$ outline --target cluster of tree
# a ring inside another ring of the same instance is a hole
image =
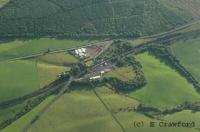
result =
[[[60,78],[58,79],[53,82],[47,86],[32,93],[21,97],[19,98],[14,99],[10,100],[0,103],[0,108],[2,109],[11,107],[22,103],[26,101],[27,101],[27,103],[24,108],[23,108],[13,117],[12,117],[9,119],[0,123],[0,130],[1,130],[9,125],[24,115],[30,111],[38,105],[47,97],[53,94],[55,94],[59,92],[60,90],[64,85],[64,83],[62,82],[69,80],[70,75],[68,74],[64,76],[66,77]]]
[[[112,44],[104,53],[99,56],[98,57],[96,61],[102,60],[106,60],[111,59],[111,60],[114,64],[116,61],[117,60],[121,60],[121,59],[125,54],[123,53],[126,53],[132,50],[133,50],[133,46],[131,46],[128,42],[119,40],[117,40],[112,43]]]
[[[27,105],[24,105],[26,106],[13,117],[1,123],[0,124],[0,130],[4,129],[6,127],[21,117],[30,111],[42,102],[46,97],[47,96],[43,96],[33,99],[29,100],[27,103]]]
[[[175,106],[177,107],[166,109],[162,111],[157,108],[155,108],[148,106],[143,105],[145,104],[140,104],[136,109],[136,111],[142,113],[151,118],[154,118],[170,114],[174,114],[174,113],[183,111],[184,110],[190,110],[194,112],[199,112],[200,110],[200,102],[193,102],[195,103],[189,102],[183,102],[185,103]]]
[[[102,80],[107,83],[108,83],[118,91],[121,92],[127,92],[134,91],[142,87],[146,84],[146,80],[144,74],[142,70],[142,68],[141,64],[137,61],[136,60],[134,57],[125,57],[120,60],[121,61],[116,62],[116,65],[121,67],[126,66],[130,66],[132,67],[134,72],[135,72],[135,77],[131,80],[127,81],[123,81],[117,78],[109,77],[108,78],[106,77]]]
[[[181,25],[185,23],[185,21],[175,13],[169,10],[160,4],[155,0],[141,0],[127,1],[119,0],[119,2],[104,0],[33,0],[14,0],[5,5],[0,11],[0,37],[32,37],[51,36],[56,37],[61,36],[65,36],[73,38],[87,37],[91,36],[100,37],[100,36],[123,37],[136,37],[144,35],[152,34],[171,29],[177,25]],[[159,15],[156,13],[159,12]]]
[[[71,75],[76,77],[80,77],[86,73],[87,73],[87,67],[84,63],[80,62],[80,63],[75,64],[71,67],[70,74]]]

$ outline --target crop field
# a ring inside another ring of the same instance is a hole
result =
[[[194,77],[200,81],[200,69],[199,71],[200,63],[200,57],[199,59],[200,53],[200,46],[199,41],[200,43],[200,37],[198,37],[198,38],[185,41],[180,41],[176,43],[174,43],[171,47],[173,54],[178,58],[181,63]]]
[[[49,50],[56,50],[63,49],[74,48],[90,44],[99,41],[97,40],[74,40],[60,39],[42,38],[40,39],[27,40],[21,41],[23,40],[17,40],[0,44],[0,60],[2,60],[14,58],[18,57],[27,56],[34,54],[43,53],[48,51]]]
[[[36,91],[39,87],[39,80],[37,72],[36,63],[34,62],[27,61],[23,61],[19,60],[21,61],[6,61],[0,62],[0,98],[1,102],[7,100],[19,97],[34,91],[35,89]]]
[[[197,101],[200,99],[200,95],[195,91],[195,89],[192,84],[188,83],[185,78],[184,78],[175,71],[154,57],[148,54],[149,53],[145,53],[137,56],[137,58],[141,63],[142,64],[144,73],[147,81],[147,85],[139,90],[135,92],[130,93],[129,95],[133,97],[135,97],[141,100],[144,104],[158,108],[162,110],[163,109],[171,108],[172,107],[182,103],[186,101]]]
[[[126,81],[133,80],[135,76],[135,73],[132,67],[130,66],[125,66],[127,67],[118,68],[105,74],[104,76],[107,77],[112,77],[117,78],[123,81]]]
[[[49,54],[42,56],[41,56],[37,58],[36,57],[37,61],[38,61],[47,63],[56,65],[60,65],[61,66],[74,64],[78,62],[79,60],[73,56],[67,53],[56,53],[54,54]]]
[[[23,131],[23,129],[27,126],[25,125],[29,125],[29,124],[40,112],[42,110],[56,97],[53,95],[51,96],[50,96],[43,101],[42,103],[37,106],[32,110],[25,115],[20,118],[17,120],[12,124],[6,128],[1,131],[3,132],[19,132]]]
[[[41,132],[45,131],[52,132],[60,131],[81,132],[79,131],[86,132],[92,131],[99,132],[103,132],[101,131],[108,132],[113,131],[117,132],[121,132],[120,128],[113,119],[109,112],[108,112],[100,101],[91,90],[88,90],[88,91],[83,88],[82,90],[73,91],[69,94],[65,94],[60,98],[52,105],[50,107],[44,114],[40,116],[39,120],[32,124],[28,132],[36,132],[34,131]]]

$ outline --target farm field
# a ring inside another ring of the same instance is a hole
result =
[[[200,43],[200,37],[194,39],[192,39],[185,41],[181,41],[174,43],[171,47],[171,49],[173,53],[178,59],[185,68],[199,81],[200,81],[200,69],[199,71],[200,63],[200,57],[199,59],[200,53],[200,46],[199,41]]]
[[[25,61],[20,60],[18,61],[6,61],[0,62],[0,102],[19,97],[39,89],[39,80],[37,72],[36,64],[35,62]]]
[[[56,97],[53,95],[51,96],[50,96],[44,100],[44,101],[29,112],[17,120],[6,128],[1,131],[4,132],[19,132],[23,131],[23,129],[27,126],[25,125],[29,125],[29,124],[40,112],[42,110]]]
[[[0,108],[0,123],[14,116],[23,108],[24,108],[27,102],[26,101],[20,104],[17,104],[17,105],[6,108]]]
[[[132,67],[131,66],[128,66],[124,67],[118,68],[105,74],[104,76],[107,77],[112,77],[117,78],[123,81],[126,81],[133,80],[135,76],[135,73]]]
[[[4,6],[5,4],[9,2],[9,0],[0,0],[0,8]]]
[[[96,87],[95,90],[97,93],[108,107],[110,110],[114,112],[115,111],[119,110],[121,108],[130,108],[137,107],[139,105],[139,101],[136,100],[132,98],[127,97],[123,95],[119,94],[109,88],[112,86],[102,86],[100,87]]]
[[[121,112],[116,115],[117,117],[121,122],[125,128],[127,132],[170,132],[168,131],[173,132],[197,132],[199,131],[193,128],[174,128],[166,127],[168,128],[163,127],[159,127],[158,124],[160,121],[153,119],[147,117],[142,114],[135,112]],[[142,128],[135,128],[133,124],[134,121],[143,121],[144,123],[144,127]],[[150,127],[150,123],[151,121],[155,122],[155,126],[157,127]],[[191,119],[192,120],[196,118],[197,119],[196,117],[192,116]],[[180,115],[179,119],[184,121],[181,117]],[[172,121],[176,121],[174,120],[176,119],[172,118],[171,117]],[[165,121],[170,121],[170,119],[168,120],[166,119]]]
[[[97,40],[76,40],[62,39],[44,38],[39,38],[41,39],[23,40],[17,40],[0,44],[0,60],[4,60],[18,57],[27,56],[34,54],[43,53],[48,51],[49,50],[56,50],[63,49],[74,48],[90,44],[99,41]]]
[[[185,110],[174,114],[168,115],[164,117],[163,118],[163,119],[171,121],[181,121],[179,120],[188,121],[194,121],[196,125],[196,128],[200,128],[200,112],[193,112],[189,110]]]
[[[61,53],[47,54],[48,55],[41,56],[36,58],[37,61],[43,62],[51,64],[63,66],[65,65],[69,65],[73,64],[78,63],[79,60],[72,55],[71,55],[67,53],[63,52]]]
[[[0,99],[2,102],[8,100],[20,97],[33,92],[49,84],[55,80],[57,79],[57,75],[62,72],[67,71],[71,70],[70,69],[69,67],[59,66],[54,65],[50,64],[33,61],[26,60],[19,60],[15,61],[1,61],[0,64]]]
[[[68,67],[53,65],[45,63],[37,63],[38,76],[40,84],[40,88],[41,88],[49,84],[57,79],[57,75],[63,72],[68,71],[71,69]]]
[[[73,91],[69,94],[65,94],[60,98],[42,115],[41,116],[38,121],[35,122],[28,130],[28,132],[36,132],[34,131],[41,132],[45,131],[52,132],[63,131],[78,132],[82,131],[83,132],[93,131],[98,132],[103,132],[101,131],[108,132],[113,131],[117,132],[121,132],[120,128],[112,118],[112,117],[109,112],[108,112],[100,101],[91,90],[85,90],[89,88],[84,88],[81,90]]]
[[[147,81],[147,85],[140,89],[135,92],[130,93],[129,95],[133,97],[135,97],[141,100],[146,105],[158,108],[162,110],[164,109],[171,108],[186,101],[197,101],[200,99],[200,95],[196,92],[194,87],[189,83],[180,75],[177,72],[155,58],[147,53],[142,53],[144,54],[137,55],[136,57],[140,62],[142,64],[144,73]]]

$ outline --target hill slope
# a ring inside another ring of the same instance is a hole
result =
[[[182,25],[192,20],[198,19],[200,16],[200,10],[196,10],[196,14],[192,15],[191,14],[192,11],[187,9],[193,8],[196,9],[196,7],[200,6],[200,2],[197,0],[190,0],[189,8],[186,2],[181,5],[170,0],[162,0],[161,2],[156,0],[33,0],[12,0],[1,9],[0,10],[0,37],[10,36],[14,37],[29,36],[65,36],[69,36],[73,37],[82,36],[105,36],[109,35],[132,36],[141,36],[153,34],[169,30]],[[180,10],[184,10],[184,15],[179,11]],[[170,4],[173,4],[173,8],[171,8]],[[183,0],[175,0],[178,1],[185,1]]]

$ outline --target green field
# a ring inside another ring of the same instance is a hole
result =
[[[56,96],[49,96],[49,97],[45,99],[42,103],[37,106],[32,110],[26,114],[10,125],[1,131],[4,132],[20,132],[27,126],[25,125],[29,125],[30,122],[37,116],[38,116],[39,112],[45,108],[55,97]]]
[[[112,77],[117,78],[123,81],[126,81],[133,80],[135,76],[135,73],[132,67],[131,66],[127,66],[125,67],[119,68],[115,70],[109,72],[104,75],[106,77]]]
[[[197,128],[200,128],[200,112],[193,112],[189,110],[185,110],[181,112],[180,112],[170,115],[165,116],[163,119],[171,121],[181,121],[179,120],[184,121],[192,121],[190,122],[194,121]]]
[[[194,77],[200,81],[200,69],[199,71],[200,65],[200,46],[199,41],[200,43],[200,37],[198,38],[185,41],[180,41],[176,43],[174,43],[171,47],[172,50],[174,55],[178,58],[181,63]]]
[[[23,103],[15,105],[16,106],[12,106],[7,108],[1,108],[0,111],[0,123],[8,119],[13,117],[23,108],[24,108],[27,102],[25,100]]]
[[[37,60],[43,62],[56,65],[61,65],[61,66],[74,64],[78,62],[79,60],[73,56],[67,53],[56,53],[54,54],[49,54],[36,58]]]
[[[164,127],[159,127],[158,124],[160,121],[153,119],[151,119],[139,113],[133,112],[121,112],[116,115],[117,117],[121,122],[125,128],[127,132],[199,132],[199,131],[193,128],[186,128],[180,127],[181,128]],[[135,121],[143,121],[144,123],[144,127],[140,128],[137,128],[133,125]],[[151,121],[155,122],[155,127],[150,127],[150,123]],[[183,119],[180,115],[179,119],[182,121],[186,121],[189,119],[185,118]],[[192,116],[191,119],[197,119],[198,121],[197,117]],[[177,120],[173,118],[171,121],[177,121]],[[169,121],[171,120],[166,120],[165,118],[165,121]]]
[[[39,82],[37,70],[35,62],[25,61],[3,61],[5,62],[0,62],[0,100],[3,101],[19,97],[39,89]]]
[[[74,91],[69,94],[65,94],[60,98],[42,115],[41,116],[38,121],[34,123],[28,131],[29,132],[45,132],[43,131],[54,132],[61,131],[78,132],[82,131],[83,132],[112,132],[110,131],[117,132],[121,132],[120,128],[112,118],[110,114],[105,108],[92,91],[82,90],[78,91]]]
[[[4,6],[2,5],[4,5],[10,1],[8,0],[0,0],[0,8]]]
[[[13,58],[30,55],[40,53],[45,52],[49,50],[56,50],[63,49],[74,48],[90,44],[99,41],[97,40],[76,40],[60,39],[42,38],[40,39],[27,40],[21,41],[23,40],[17,40],[0,44],[0,60],[3,60]]]
[[[38,63],[37,65],[38,75],[40,82],[40,86],[41,88],[49,84],[55,80],[57,79],[57,75],[60,73],[65,72],[63,71],[68,71],[71,69],[68,67],[60,66],[52,65],[44,63]]]
[[[46,85],[50,84],[52,82],[57,79],[57,75],[62,72],[67,71],[71,70],[70,69],[69,67],[59,66],[54,65],[50,64],[33,61],[27,61],[19,60],[17,61],[1,61],[0,64],[0,102],[3,101],[16,98],[28,94],[37,90],[40,88],[42,88]]]
[[[117,110],[121,108],[134,107],[139,105],[139,102],[138,101],[131,98],[127,97],[123,95],[118,94],[114,91],[108,88],[112,86],[107,87],[109,86],[100,86],[102,87],[98,87],[95,89],[96,91],[105,103],[110,109],[112,111],[113,111]]]
[[[133,97],[135,97],[141,100],[144,104],[155,107],[160,109],[164,109],[173,107],[186,101],[197,101],[200,99],[200,95],[196,92],[193,86],[187,82],[185,78],[184,78],[175,71],[154,57],[146,53],[137,56],[137,58],[141,63],[143,67],[144,73],[147,81],[147,85],[139,90],[135,92],[130,93],[129,95]]]

